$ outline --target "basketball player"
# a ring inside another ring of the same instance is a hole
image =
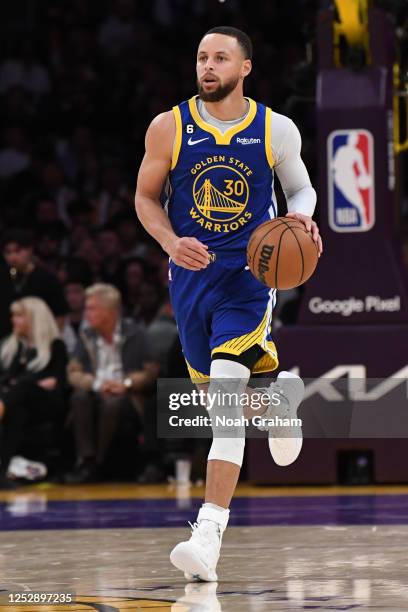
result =
[[[198,95],[155,118],[148,129],[146,137],[146,153],[139,172],[136,196],[136,211],[143,225],[169,255],[169,287],[184,354],[193,382],[209,384],[209,394],[220,389],[229,392],[245,390],[250,374],[275,370],[278,364],[276,349],[270,334],[271,315],[276,293],[260,284],[246,267],[246,247],[251,233],[258,225],[276,215],[276,203],[273,190],[273,178],[275,169],[287,200],[288,216],[300,220],[312,234],[321,254],[322,245],[317,226],[312,219],[316,201],[316,195],[300,156],[301,142],[300,134],[291,120],[243,96],[243,81],[251,71],[252,44],[246,33],[231,27],[217,27],[206,33],[199,45],[197,56],[197,73]],[[239,426],[233,436],[214,435],[208,459],[205,502],[200,510],[189,541],[178,544],[171,553],[171,562],[184,572],[187,580],[215,581],[222,536],[228,522],[230,502],[235,489],[243,459],[245,434]],[[274,393],[279,393],[281,415],[295,416],[305,388],[300,378],[282,371],[275,382],[266,391],[271,399]],[[280,437],[276,430],[268,432],[271,454],[279,465],[287,465],[295,460],[301,449],[301,431],[290,437]],[[167,179],[168,191],[167,213],[160,205],[160,196]],[[272,398],[264,414],[271,416],[277,414]]]

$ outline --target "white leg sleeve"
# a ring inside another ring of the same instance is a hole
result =
[[[250,370],[243,365],[236,362],[224,359],[217,359],[212,361],[210,373],[210,383],[208,393],[210,398],[220,398],[214,402],[209,413],[213,422],[213,441],[207,460],[222,460],[242,466],[245,443],[245,427],[228,425],[226,428],[221,425],[215,425],[216,417],[224,418],[242,416],[242,410],[238,404],[232,405],[225,400],[226,397],[230,398],[237,397],[245,391],[250,375]],[[226,437],[223,437],[223,430]]]

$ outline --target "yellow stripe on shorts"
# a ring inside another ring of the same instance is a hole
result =
[[[266,339],[269,329],[271,318],[271,305],[269,305],[262,320],[255,330],[238,337],[230,340],[212,350],[212,355],[221,352],[238,356],[253,346],[258,345],[264,349],[265,353],[258,361],[253,369],[253,373],[260,373],[275,370],[278,366],[278,359],[276,347],[273,341]]]
[[[209,376],[202,373],[197,370],[196,370],[189,364],[187,360],[186,359],[186,363],[189,373],[191,379],[194,384],[202,384],[208,382],[209,382],[210,378]]]

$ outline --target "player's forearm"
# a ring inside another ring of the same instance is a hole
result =
[[[275,171],[281,184],[287,202],[288,212],[296,212],[311,217],[313,215],[316,203],[316,193],[311,184],[307,170],[301,156],[301,137],[299,131],[296,126],[292,121],[285,117],[277,115],[275,129],[272,128],[271,139],[271,144],[275,159]]]
[[[148,233],[156,239],[165,252],[169,253],[169,245],[173,243],[178,237],[175,233],[172,227],[169,219],[166,213],[163,209],[159,201],[145,196],[136,195],[135,202],[136,213],[140,221]]]
[[[297,191],[288,197],[287,195],[287,204],[288,212],[297,212],[307,216],[312,217],[314,213],[315,208],[317,199],[316,193],[314,189],[311,185],[307,185]]]

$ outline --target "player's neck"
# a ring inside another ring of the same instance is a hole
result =
[[[248,109],[248,105],[247,101],[244,97],[242,91],[238,92],[232,92],[224,99],[218,102],[204,102],[206,109],[211,116],[221,121],[232,121],[240,118],[244,116]]]

